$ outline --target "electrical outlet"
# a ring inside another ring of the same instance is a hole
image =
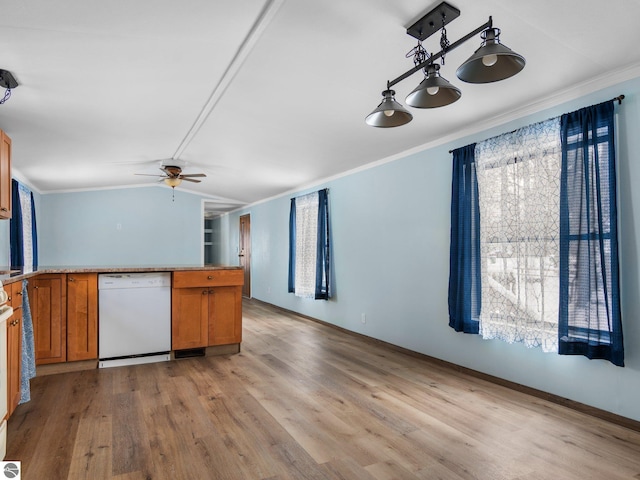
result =
[[[361,322],[362,324],[366,324],[366,313],[361,313]]]

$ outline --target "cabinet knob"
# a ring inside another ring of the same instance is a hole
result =
[[[205,290],[203,290],[202,293],[202,295],[206,295],[209,293]]]
[[[72,277],[70,277],[67,279],[71,282],[73,282],[76,280]]]
[[[15,294],[22,296],[22,292],[18,292]]]
[[[213,279],[213,276],[209,275],[207,278],[210,280]]]
[[[214,294],[214,290],[210,290],[207,292],[211,295],[213,295]]]
[[[5,207],[1,207],[3,208],[0,208],[1,211],[7,212],[9,210]]]

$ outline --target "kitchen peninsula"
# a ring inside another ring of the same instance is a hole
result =
[[[34,327],[34,336],[38,374],[44,374],[97,367],[99,358],[98,337],[99,314],[98,303],[98,274],[130,274],[148,272],[168,272],[171,277],[171,359],[190,356],[235,353],[239,352],[242,338],[242,288],[244,277],[242,268],[231,266],[179,266],[155,265],[151,266],[57,266],[20,269],[0,269],[0,279],[8,291],[15,293],[10,303],[17,304],[22,280],[29,279],[28,292]]]

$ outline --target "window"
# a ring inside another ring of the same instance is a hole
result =
[[[520,342],[529,347],[540,347],[545,351],[557,352],[557,336],[559,293],[559,225],[560,171],[561,158],[559,118],[526,127],[477,144],[475,150],[479,198],[480,222],[481,281],[482,309],[480,315],[479,333],[486,339],[496,338],[511,342]]]
[[[615,166],[613,122],[613,100],[536,124],[454,151],[454,175],[452,187],[452,216],[449,294],[450,325],[456,330],[541,348],[545,351],[607,359],[619,366],[624,366],[619,299]]]
[[[303,298],[326,299],[331,297],[330,284],[331,275],[330,268],[330,244],[328,198],[328,190],[324,189],[307,195],[291,198],[288,291]]]

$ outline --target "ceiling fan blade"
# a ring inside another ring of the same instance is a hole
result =
[[[200,183],[202,181],[198,180],[189,178],[184,178],[183,176],[179,177],[183,180],[196,183]]]
[[[180,176],[181,178],[190,177],[206,177],[206,174],[202,173],[197,173],[199,174],[181,174]]]
[[[141,176],[150,176],[154,177],[167,178],[163,176],[162,175],[150,174],[142,174],[134,173],[134,175]]]

